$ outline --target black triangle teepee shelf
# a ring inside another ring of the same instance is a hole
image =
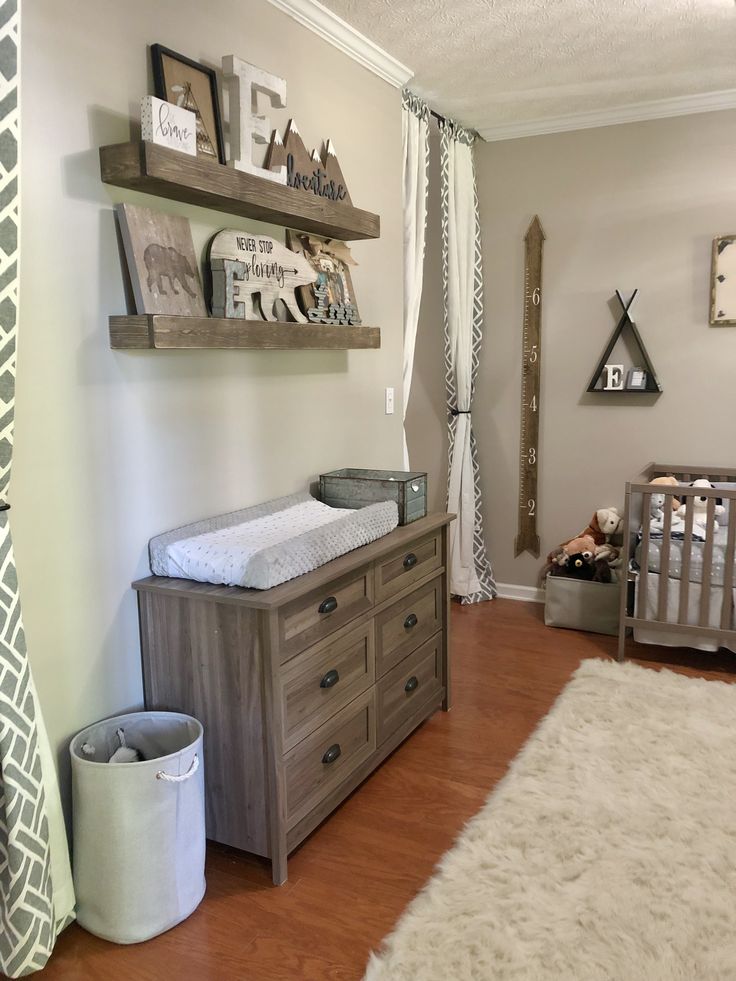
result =
[[[627,303],[617,288],[616,294],[622,309],[622,314],[597,365],[587,389],[587,393],[602,394],[658,394],[662,392],[657,376],[640,334],[629,312],[638,293],[638,289],[634,290]],[[641,358],[641,364],[636,366],[644,370],[646,374],[644,387],[632,387],[610,388],[598,387],[607,364],[617,342],[627,327]]]

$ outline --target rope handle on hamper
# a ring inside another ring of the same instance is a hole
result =
[[[199,761],[198,754],[195,754],[191,766],[185,774],[181,775],[172,775],[162,771],[158,771],[156,774],[156,779],[170,782],[181,783],[191,778],[197,771],[199,767]]]

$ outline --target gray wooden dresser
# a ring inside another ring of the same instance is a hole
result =
[[[449,702],[449,597],[447,567],[449,514],[432,514],[303,576],[266,591],[203,584],[181,579],[150,577],[133,583],[138,593],[146,708],[190,713],[204,723],[207,837],[271,859],[274,884],[287,879],[287,855],[425,719]]]

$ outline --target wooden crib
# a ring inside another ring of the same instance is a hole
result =
[[[736,547],[736,469],[722,468],[677,467],[651,464],[645,471],[645,483],[627,483],[626,488],[618,650],[618,659],[623,661],[627,631],[633,631],[635,640],[647,636],[645,643],[662,643],[712,650],[725,645],[736,652],[736,631],[734,623],[734,559]],[[704,542],[693,536],[694,508],[687,507],[682,531],[673,539],[673,497],[683,503],[695,496],[707,497],[706,528],[713,529],[718,499],[728,507],[728,523],[717,532],[706,532]],[[672,475],[683,485],[705,476],[712,483],[734,483],[734,488],[694,488],[687,486],[649,485],[653,478]],[[649,529],[653,495],[665,495],[661,537]],[[632,558],[638,567],[631,570]]]

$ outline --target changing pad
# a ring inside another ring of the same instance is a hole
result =
[[[387,534],[398,526],[398,508],[393,500],[354,510],[329,507],[304,492],[187,525],[153,538],[149,545],[151,569],[154,575],[188,579],[216,584],[267,589],[313,570],[340,556]]]

